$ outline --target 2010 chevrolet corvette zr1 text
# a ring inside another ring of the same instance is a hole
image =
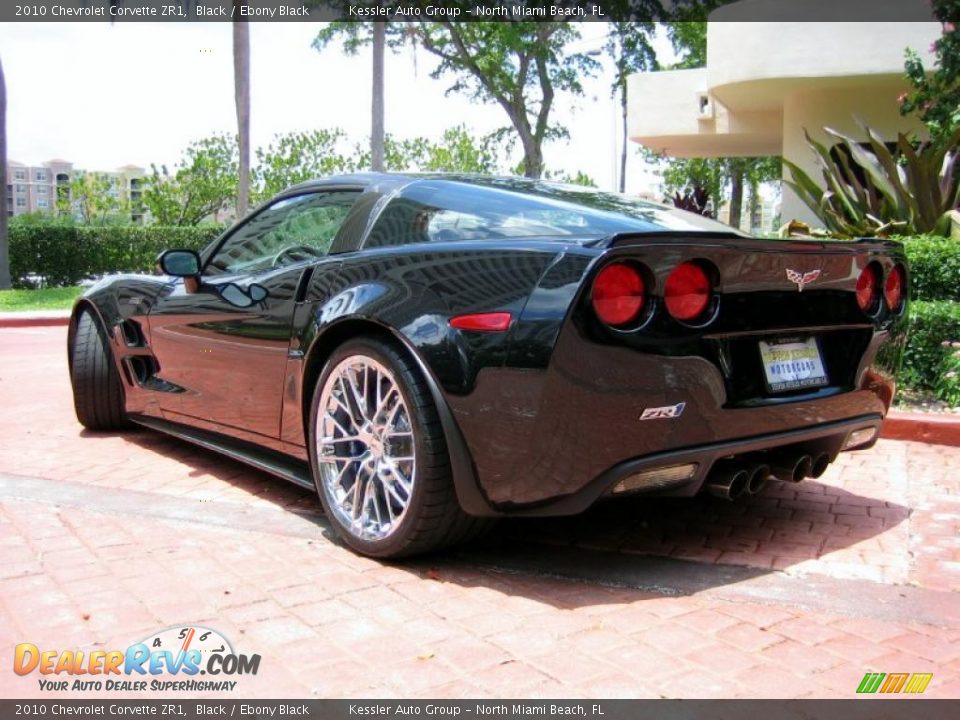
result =
[[[820,476],[840,451],[873,444],[889,406],[904,338],[907,272],[900,245],[882,241],[835,242],[758,240],[705,218],[615,194],[514,178],[361,174],[308,182],[287,190],[225,232],[201,252],[171,249],[158,258],[162,274],[114,276],[91,288],[74,307],[68,335],[69,363],[78,419],[90,430],[116,430],[135,422],[211,448],[317,491],[331,524],[349,546],[371,556],[394,557],[435,549],[470,537],[491,516],[576,514],[601,498],[641,493],[690,497],[702,490],[730,498],[760,490],[769,477],[790,481]]]

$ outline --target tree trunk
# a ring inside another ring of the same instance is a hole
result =
[[[754,232],[754,228],[759,228],[762,219],[761,202],[758,183],[751,183],[750,187],[749,216],[749,223],[748,232]]]
[[[384,115],[384,65],[385,43],[385,22],[373,22],[373,58],[372,103],[371,148],[371,170],[381,172],[385,169],[384,162],[384,146],[385,138]]]
[[[0,61],[0,289],[10,289],[11,283],[9,260],[7,194],[7,147],[6,124],[6,111],[7,105],[5,79],[3,71],[2,61]]]
[[[729,212],[729,224],[735,228],[740,228],[740,221],[742,208],[744,188],[744,170],[735,162],[731,168],[731,194]]]
[[[524,155],[523,163],[524,165],[524,176],[528,178],[539,179],[542,173],[542,167],[543,163],[541,147],[534,136],[530,131],[528,126],[524,126],[522,120],[511,116],[512,122],[520,137]]]
[[[237,216],[242,217],[248,212],[249,206],[250,176],[250,76],[249,72],[250,56],[249,22],[241,20],[233,20],[233,51],[236,110],[238,125],[239,165],[239,181],[237,201]],[[238,0],[234,0],[234,8],[243,3]]]
[[[628,131],[627,87],[625,80],[621,85],[620,91],[621,99],[622,123],[622,146],[620,162],[619,190],[620,194],[625,192],[625,180],[627,161]]]

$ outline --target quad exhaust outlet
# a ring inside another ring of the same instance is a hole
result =
[[[761,492],[771,478],[787,482],[799,482],[808,477],[816,479],[822,476],[830,465],[830,455],[825,452],[813,454],[795,452],[776,455],[769,459],[769,464],[749,457],[743,459],[723,461],[709,474],[704,488],[706,492],[714,496],[729,500],[734,500],[743,495],[755,495]]]

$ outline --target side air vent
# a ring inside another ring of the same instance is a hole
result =
[[[125,343],[128,347],[146,347],[146,342],[142,330],[139,323],[133,320],[125,320],[120,325],[122,336]]]

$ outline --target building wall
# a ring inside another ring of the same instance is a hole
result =
[[[40,212],[57,212],[58,198],[65,194],[69,200],[69,183],[82,171],[74,169],[71,162],[60,160],[52,160],[36,166],[30,166],[14,161],[8,161],[7,172],[7,187],[8,197],[6,210],[9,216]],[[109,192],[115,197],[136,201],[140,198],[142,178],[146,175],[143,168],[131,165],[112,171],[90,171],[108,176],[114,185]],[[136,215],[131,218],[135,221],[143,220],[142,215]]]
[[[904,49],[915,49],[928,68],[932,63],[931,43],[940,36],[941,28],[938,22],[794,22],[788,18],[796,13],[796,3],[785,0],[741,0],[712,12],[707,28],[707,66],[701,69],[634,74],[628,78],[628,127],[631,140],[673,157],[747,157],[781,155],[807,170],[815,180],[821,179],[813,155],[804,138],[805,128],[820,142],[835,144],[821,129],[828,125],[863,140],[856,118],[864,120],[888,141],[896,140],[897,132],[919,132],[923,126],[912,118],[901,118],[897,97],[909,87],[904,75]],[[782,220],[797,219],[817,225],[821,222],[789,189],[784,186]],[[847,0],[804,0],[804,8],[817,17],[849,16],[852,11]],[[926,0],[901,0],[901,5],[913,5],[915,17],[932,17]],[[879,17],[883,8],[874,0],[851,0],[863,4],[862,17]],[[770,18],[766,22],[739,21],[761,17]]]

